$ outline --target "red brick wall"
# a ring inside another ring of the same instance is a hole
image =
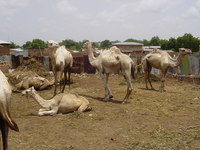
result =
[[[0,56],[5,55],[9,55],[10,53],[10,45],[6,44],[1,44],[0,47]]]

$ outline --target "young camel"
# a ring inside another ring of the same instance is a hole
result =
[[[91,110],[91,107],[88,105],[90,104],[88,100],[85,98],[76,94],[68,93],[66,94],[62,93],[57,95],[51,99],[50,100],[46,100],[41,97],[34,88],[35,87],[32,87],[28,89],[23,91],[22,94],[25,95],[31,95],[34,99],[43,109],[39,109],[38,115],[42,116],[47,115],[54,115],[60,113],[64,114],[67,113],[77,111],[82,112]]]
[[[148,81],[151,87],[151,89],[154,89],[151,83],[150,78],[150,73],[152,69],[152,67],[156,68],[160,70],[161,70],[161,78],[160,76],[161,81],[161,85],[159,89],[160,92],[164,92],[165,91],[164,87],[165,87],[164,83],[165,81],[165,77],[167,72],[170,66],[171,67],[176,67],[180,65],[185,55],[190,54],[193,52],[189,49],[181,48],[180,47],[178,56],[176,58],[172,58],[167,52],[159,50],[154,50],[150,53],[145,56],[143,60],[141,65],[143,66],[145,74],[145,78],[146,88],[148,89],[147,81]]]
[[[115,46],[114,46],[107,50],[105,50],[97,57],[95,57],[92,48],[92,43],[90,42],[85,42],[83,46],[88,52],[89,61],[91,65],[97,69],[104,83],[105,92],[105,96],[104,101],[108,101],[109,99],[113,97],[110,90],[108,86],[108,82],[109,74],[115,72],[119,72],[121,71],[125,78],[127,82],[127,90],[126,95],[123,100],[122,103],[123,104],[126,102],[130,95],[133,89],[131,81],[131,77],[135,78],[134,77],[134,65],[135,65],[133,61],[128,55],[124,54]]]
[[[10,127],[13,130],[18,132],[19,130],[18,126],[17,125],[13,119],[11,117],[9,109],[11,101],[11,92],[12,94],[11,88],[8,82],[6,77],[5,76],[2,72],[0,69],[0,128],[2,135],[3,146],[3,150],[7,150],[8,148],[8,132]]]
[[[57,87],[58,81],[57,74],[60,70],[60,91],[61,89],[62,76],[64,72],[64,84],[61,92],[63,93],[64,91],[66,82],[68,82],[70,86],[70,76],[71,70],[73,63],[73,58],[71,54],[65,47],[66,46],[59,46],[59,44],[58,43],[51,40],[47,41],[47,42],[50,48],[52,48],[52,54],[50,55],[51,59],[52,68],[54,73],[54,80],[55,82],[54,97],[57,93]]]

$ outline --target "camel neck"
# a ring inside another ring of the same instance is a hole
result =
[[[39,105],[45,108],[49,108],[49,104],[48,100],[43,99],[35,90],[34,92],[32,92],[31,96],[34,98]]]
[[[184,57],[184,55],[179,53],[176,60],[175,67],[179,66],[181,63]]]
[[[94,67],[96,67],[96,57],[95,57],[91,46],[90,48],[89,46],[88,51],[88,56],[90,64]]]

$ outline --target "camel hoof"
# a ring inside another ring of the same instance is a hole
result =
[[[160,87],[159,92],[163,93],[161,92],[165,92],[167,91],[162,88],[161,89]]]
[[[111,98],[104,98],[104,102],[108,102],[110,99]]]
[[[110,99],[114,97],[112,96],[111,94],[109,97]]]

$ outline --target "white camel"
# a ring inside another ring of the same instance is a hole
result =
[[[165,83],[165,77],[167,72],[170,66],[171,67],[176,67],[180,65],[185,55],[190,54],[193,52],[189,49],[181,48],[180,47],[178,56],[176,58],[172,58],[166,51],[158,50],[154,50],[150,53],[145,56],[141,64],[141,66],[143,66],[145,74],[145,78],[146,88],[148,89],[147,81],[148,81],[151,87],[151,89],[154,89],[151,83],[150,78],[150,73],[152,69],[152,67],[156,68],[160,70],[161,70],[161,78],[160,76],[161,81],[161,85],[159,89],[160,92],[164,92],[165,91],[164,87],[165,87],[164,81]]]
[[[2,72],[0,69],[0,128],[2,135],[3,146],[3,150],[7,150],[8,148],[8,132],[10,127],[13,130],[18,132],[19,130],[18,126],[17,125],[13,119],[11,117],[9,109],[11,101],[11,95],[12,91],[10,86],[8,82],[6,77],[5,76]]]
[[[54,73],[54,78],[55,84],[54,97],[57,93],[57,87],[58,81],[57,74],[60,70],[60,89],[61,91],[61,86],[62,76],[64,72],[64,84],[61,92],[63,93],[64,91],[66,82],[68,82],[70,86],[70,76],[71,70],[73,63],[73,58],[71,54],[65,47],[66,46],[59,46],[59,44],[58,43],[51,40],[47,42],[49,46],[55,50],[52,50],[51,59],[52,68]]]
[[[105,94],[105,99],[103,100],[107,101],[111,98],[113,97],[110,90],[108,86],[108,82],[109,74],[115,72],[121,72],[124,76],[127,82],[127,90],[126,95],[123,100],[122,103],[125,103],[126,101],[129,97],[133,89],[131,81],[131,77],[134,77],[134,73],[135,65],[133,61],[128,55],[124,54],[120,51],[120,49],[115,46],[114,46],[107,50],[105,50],[97,57],[94,56],[91,42],[85,42],[83,46],[88,52],[89,61],[91,65],[97,69],[100,74],[100,75],[104,82]]]
[[[31,95],[38,104],[42,107],[44,108],[40,109],[39,110],[38,115],[42,116],[47,115],[54,115],[59,113],[63,114],[76,111],[81,112],[87,111],[91,110],[91,107],[88,105],[90,104],[88,100],[85,98],[76,94],[70,93],[64,94],[66,93],[57,94],[56,96],[49,100],[46,100],[41,97],[34,88],[35,87],[32,87],[28,89],[23,91],[22,94],[25,95]]]

